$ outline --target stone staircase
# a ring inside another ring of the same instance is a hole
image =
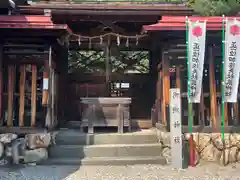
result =
[[[138,132],[119,134],[115,133],[107,134],[87,134],[72,130],[65,130],[58,132],[55,136],[55,144],[49,150],[49,159],[44,163],[55,165],[122,165],[145,164],[166,164],[166,159],[161,156],[162,147],[158,142],[156,132],[149,130]]]

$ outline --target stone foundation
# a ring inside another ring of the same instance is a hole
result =
[[[55,137],[56,133],[45,133],[29,134],[24,137],[20,138],[15,134],[8,133],[6,134],[0,134],[0,165],[13,164],[17,164],[21,163],[26,164],[37,164],[44,161],[48,158],[48,148],[51,144],[55,144]],[[227,133],[225,135],[225,147],[222,142],[220,133],[213,133],[209,134],[205,133],[193,133],[195,152],[195,162],[196,164],[202,161],[210,161],[219,163],[223,165],[234,163],[240,161],[240,134],[235,133],[231,134]],[[162,145],[162,151],[158,153],[160,153],[167,159],[170,164],[171,161],[171,134],[168,132],[164,132],[156,129],[158,140]],[[187,157],[189,154],[188,149],[189,151],[188,144],[189,134],[184,134],[184,138],[185,140],[183,144],[184,148],[184,155]]]
[[[24,137],[23,138],[19,138],[16,134],[6,133],[8,134],[0,134],[0,165],[4,165],[17,164],[21,163],[26,164],[30,163],[32,164],[36,164],[47,159],[48,157],[48,152],[47,148],[50,146],[51,142],[51,137],[50,133],[46,133],[28,134]]]
[[[224,148],[220,133],[193,133],[194,145],[194,146],[196,150],[196,165],[200,160],[207,161],[216,162],[225,165],[230,163],[234,163],[240,161],[240,134],[236,133],[231,134],[226,132],[225,137],[225,146]],[[157,134],[159,141],[163,146],[163,150],[162,152],[163,156],[167,158],[168,161],[171,161],[171,141],[170,143],[171,138],[171,134],[168,132],[163,132],[159,130],[157,130]],[[188,140],[190,136],[188,135],[190,134],[184,134],[184,139]],[[224,154],[225,156],[225,161],[224,158]],[[186,149],[183,150],[186,151]]]

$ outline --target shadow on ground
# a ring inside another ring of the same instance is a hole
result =
[[[15,166],[1,167],[0,170],[0,178],[1,180],[10,179],[15,180],[13,179],[22,180],[33,180],[38,179],[45,180],[70,180],[79,169],[81,167],[77,166],[28,166],[23,165],[19,166]]]

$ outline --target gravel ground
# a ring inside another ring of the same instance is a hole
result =
[[[0,180],[182,180],[235,180],[240,179],[240,164],[231,165],[226,167],[222,167],[216,164],[211,164],[207,163],[194,168],[191,167],[185,170],[176,170],[171,168],[171,166],[146,165],[124,166],[81,166],[80,168],[75,166],[39,166],[11,168],[6,168],[0,167]]]

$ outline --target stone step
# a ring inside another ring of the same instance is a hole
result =
[[[55,139],[55,143],[58,145],[90,145],[111,144],[142,144],[157,143],[158,139],[156,133],[151,130],[147,130],[138,132],[119,134],[118,133],[100,134],[90,134],[82,133],[78,131],[70,130],[66,131],[61,131],[54,135]]]
[[[116,165],[123,166],[128,165],[147,164],[153,164],[166,165],[167,163],[166,159],[164,157],[160,156],[153,156],[139,157],[136,156],[132,157],[104,157],[86,158],[82,159],[72,158],[51,158],[46,161],[43,162],[44,165],[103,165],[107,166],[112,165]]]
[[[162,148],[161,144],[120,144],[108,145],[110,144],[102,145],[56,145],[50,148],[49,151],[49,156],[55,158],[75,158],[96,157],[119,157],[148,156],[160,156]]]

